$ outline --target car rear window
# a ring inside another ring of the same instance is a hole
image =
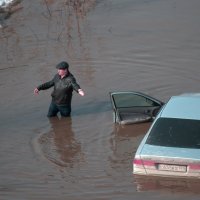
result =
[[[159,118],[155,123],[147,139],[146,143],[148,144],[162,146],[170,147],[191,148],[199,149],[200,147],[200,121],[198,120],[181,119],[173,118]]]

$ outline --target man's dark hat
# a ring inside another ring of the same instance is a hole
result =
[[[67,62],[63,61],[59,63],[56,65],[57,70],[58,69],[68,69],[69,68],[69,64]]]

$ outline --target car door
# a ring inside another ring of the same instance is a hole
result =
[[[145,94],[138,92],[130,91],[126,91],[128,92],[110,92],[111,106],[112,104],[113,112],[113,121],[116,123],[123,124],[127,124],[143,122],[150,121],[155,118],[155,117],[160,109],[164,104],[163,102],[156,99]]]

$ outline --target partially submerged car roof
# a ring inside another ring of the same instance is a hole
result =
[[[193,119],[200,120],[200,110],[199,112],[200,106],[200,93],[190,93],[188,94],[184,94],[177,96],[172,96],[165,106],[164,105],[164,109],[160,112],[160,117],[171,118],[191,119]]]

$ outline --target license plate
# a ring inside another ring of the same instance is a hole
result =
[[[186,172],[187,171],[187,167],[185,166],[180,165],[176,165],[162,164],[158,164],[158,169],[161,170],[167,171],[182,172]]]

